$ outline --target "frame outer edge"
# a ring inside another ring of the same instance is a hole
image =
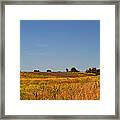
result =
[[[118,95],[117,93],[118,97],[118,119],[120,119],[120,87],[119,89],[120,85],[120,0],[118,3],[118,24],[119,22],[118,27],[118,86],[117,84],[118,90]]]
[[[25,2],[17,0],[19,1],[12,0],[14,1],[4,1],[0,2],[0,17],[1,15],[0,22],[0,38],[1,36],[0,45],[0,79],[0,98],[0,120],[3,119],[29,119],[29,117],[25,116],[24,117],[20,116],[18,117],[16,116],[12,117],[8,116],[10,117],[5,117],[5,80],[4,82],[5,78],[5,4],[16,4],[18,2],[19,5],[19,2],[23,4]],[[120,94],[119,90],[120,82],[120,70],[120,66],[119,62],[120,58],[120,50],[119,46],[120,42],[120,30],[119,32],[120,24],[120,1],[118,0],[104,0],[106,1],[102,0],[95,1],[93,0],[92,3],[95,2],[95,4],[104,3],[105,1],[105,4],[110,2],[111,4],[115,3],[116,6],[115,7],[116,14],[115,15],[115,46],[115,57],[116,61],[115,68],[115,85],[116,85],[115,92],[115,118],[112,118],[112,120],[119,120],[120,118],[120,103],[119,105],[120,99],[119,100]],[[37,3],[41,2],[42,4],[49,3],[48,0],[47,1],[41,0],[43,1],[39,0],[39,1],[37,0],[36,4]],[[65,4],[66,3],[70,3],[68,2],[71,1],[74,3],[74,1],[73,0],[63,1],[63,5],[65,1]],[[25,4],[33,1],[29,0],[26,1]],[[110,119],[108,118],[99,118],[98,116],[98,119]],[[43,119],[48,119],[47,116],[45,117],[43,117]],[[80,3],[80,0],[76,0],[76,2]],[[51,2],[56,3],[57,3],[56,0],[54,2],[54,0]],[[88,0],[88,1],[85,0],[85,2],[89,2],[87,4],[91,1]],[[84,3],[83,0],[81,0],[81,3]],[[37,118],[37,119],[41,119],[42,118]],[[31,117],[31,119],[35,119],[33,118]],[[60,118],[58,117],[58,119],[62,119]],[[48,118],[50,119],[52,117]],[[54,117],[52,118],[53,120],[54,118]],[[78,118],[76,119],[81,119],[79,118]],[[56,117],[55,119],[57,119]]]
[[[120,119],[119,118],[119,107],[120,109],[119,104],[119,96],[118,98],[119,94],[119,30],[120,24],[118,23],[120,23],[119,19],[120,15],[119,17],[120,10],[120,6],[119,2],[117,2],[115,8],[115,114],[116,118]]]
[[[4,119],[5,113],[5,4],[2,0],[1,5],[1,67],[0,65],[1,72],[0,70],[1,74],[1,118]]]
[[[1,94],[2,94],[1,87],[1,74],[2,76],[1,71],[1,57],[2,59],[1,54],[2,49],[1,40],[0,40],[0,120],[2,116],[1,107],[1,103],[2,105],[1,99],[2,95]],[[0,18],[0,32],[1,30],[1,23],[2,25],[1,21],[1,17]],[[1,2],[0,4],[0,10],[1,11],[2,7],[1,9]],[[0,37],[1,39],[1,31],[0,33]],[[2,12],[0,12],[0,16],[1,16],[1,13]]]
[[[92,5],[96,5],[100,4],[105,5],[116,5],[114,4],[120,0],[3,0],[4,4],[9,5],[89,5],[87,4]]]

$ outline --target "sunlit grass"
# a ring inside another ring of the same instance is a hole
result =
[[[23,78],[27,78],[25,79],[20,81],[20,99],[23,100],[99,100],[100,98],[100,77],[99,75],[95,76],[96,75],[90,76],[85,74],[83,77],[80,77],[80,73],[62,73],[65,74],[69,74],[69,75],[73,74],[77,74],[79,76],[75,77],[61,77],[63,78],[56,76],[52,76],[45,74],[44,75],[40,74],[41,75],[37,74],[29,73],[24,73],[24,77],[22,73],[21,75],[21,79]],[[34,79],[34,80],[31,79],[35,78]]]

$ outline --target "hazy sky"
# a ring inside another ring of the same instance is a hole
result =
[[[75,67],[79,70],[84,70],[87,68],[91,67],[95,67],[99,68],[100,62],[100,21],[98,20],[21,20],[20,23],[20,63],[21,71],[33,71],[33,69],[38,69],[41,71],[45,71],[48,69],[50,69],[54,71],[63,71],[67,68],[71,69],[69,68]]]

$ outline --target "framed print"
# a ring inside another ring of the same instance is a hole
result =
[[[1,73],[1,118],[4,119],[119,119],[119,10],[120,8],[119,1],[112,0],[108,1],[107,0],[97,1],[83,1],[80,0],[76,1],[8,1],[2,1],[1,4]]]

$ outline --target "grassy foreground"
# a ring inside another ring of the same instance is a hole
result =
[[[89,74],[85,73],[75,72],[76,73],[68,72],[53,72],[49,73],[45,72],[21,72],[20,75],[20,99],[23,100],[99,100],[100,98],[100,75]]]

